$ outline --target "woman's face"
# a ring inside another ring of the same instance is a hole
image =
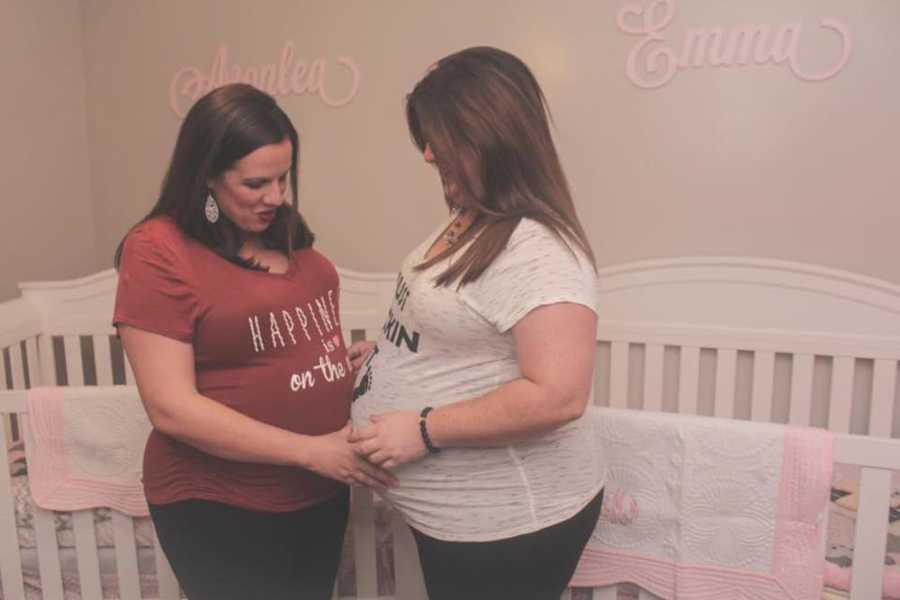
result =
[[[281,142],[260,147],[237,161],[231,168],[207,183],[223,213],[243,232],[252,235],[264,232],[275,219],[276,209],[287,201],[287,180],[291,166],[292,146],[290,139],[286,139]]]
[[[457,183],[451,180],[445,169],[442,169],[440,164],[435,157],[429,144],[426,144],[423,154],[424,161],[433,166],[438,170],[442,185],[445,197],[452,206],[458,206],[458,187]]]
[[[440,176],[445,197],[451,207],[471,206],[478,203],[483,194],[480,180],[475,174],[478,170],[478,160],[473,153],[467,154],[463,153],[461,163],[466,172],[466,180],[475,188],[471,190],[475,197],[466,199],[458,181],[447,168],[442,166],[442,161],[433,154],[430,146],[427,142],[422,156],[426,162],[436,167]]]

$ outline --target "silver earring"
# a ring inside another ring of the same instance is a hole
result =
[[[218,205],[215,199],[211,193],[209,193],[206,200],[204,207],[205,216],[208,222],[213,224],[217,222],[219,219],[220,214]]]

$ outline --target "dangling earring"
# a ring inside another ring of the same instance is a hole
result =
[[[216,223],[219,219],[220,214],[218,205],[211,192],[209,192],[204,207],[205,216],[208,222],[212,224]]]

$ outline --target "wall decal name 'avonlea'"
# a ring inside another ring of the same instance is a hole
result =
[[[295,57],[294,43],[286,42],[277,63],[242,66],[231,61],[227,45],[221,44],[206,72],[197,67],[189,66],[180,69],[173,75],[169,88],[170,107],[178,116],[184,117],[188,109],[195,101],[214,88],[230,83],[241,82],[250,84],[274,96],[303,95],[318,96],[323,103],[331,107],[344,106],[354,98],[358,90],[360,78],[359,66],[349,57],[338,57],[336,63],[349,73],[349,85],[342,95],[337,95],[333,89],[329,89],[328,64],[325,58],[317,58],[309,61]]]
[[[840,39],[841,50],[837,60],[829,67],[819,72],[814,72],[800,65],[799,51],[803,30],[802,23],[794,22],[774,26],[765,24],[751,25],[695,27],[686,30],[680,49],[665,35],[676,14],[675,0],[653,0],[646,5],[628,0],[617,14],[617,27],[626,34],[640,36],[641,40],[630,51],[626,64],[626,75],[636,86],[647,89],[659,88],[670,82],[681,70],[714,67],[737,67],[787,64],[794,75],[804,81],[822,81],[833,77],[847,65],[852,49],[852,37],[846,25],[836,18],[826,17],[821,19],[819,27],[835,32]]]

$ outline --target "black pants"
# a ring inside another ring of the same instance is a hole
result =
[[[150,511],[162,548],[189,600],[329,600],[333,591],[349,509],[349,491],[345,489],[336,497],[319,505],[288,513],[270,513],[253,511],[204,500],[190,500],[164,505],[150,505]]]
[[[518,600],[558,600],[571,578],[582,552],[594,529],[600,514],[603,495],[603,490],[576,515],[565,521],[533,533],[491,542],[450,542],[438,540],[413,529],[428,593],[430,600],[497,600],[501,598],[514,598]]]

